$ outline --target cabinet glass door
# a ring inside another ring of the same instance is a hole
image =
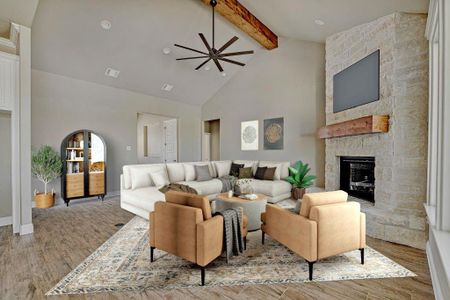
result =
[[[89,183],[89,196],[104,195],[105,193],[105,146],[101,138],[97,135],[93,133],[88,133],[89,137],[88,151]]]
[[[67,139],[66,148],[66,157],[65,161],[66,175],[65,187],[66,191],[66,198],[73,198],[80,197],[84,196],[84,144],[85,140],[83,132],[79,132],[72,135]]]

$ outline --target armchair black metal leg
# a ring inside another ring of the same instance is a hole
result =
[[[364,264],[364,248],[360,248],[362,249],[359,249],[361,253],[361,264]]]
[[[150,259],[152,263],[154,260],[154,251],[155,247],[150,247]]]
[[[309,280],[312,281],[313,277],[313,266],[315,262],[311,262],[307,261],[308,262],[309,270]]]
[[[244,237],[244,250],[246,250],[247,246],[247,237]]]
[[[262,231],[262,243],[264,246],[265,238],[265,233],[266,232]]]
[[[201,285],[204,286],[205,284],[205,267],[201,267]]]

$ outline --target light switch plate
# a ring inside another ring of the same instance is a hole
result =
[[[132,147],[131,146],[127,146],[126,149],[127,151],[131,151]]]

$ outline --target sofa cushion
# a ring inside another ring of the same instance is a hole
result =
[[[165,197],[163,193],[159,192],[157,187],[147,187],[145,188],[141,188],[134,190],[125,190],[121,192],[121,201],[130,205],[137,207],[146,211],[154,211],[154,203],[158,201],[165,201]]]
[[[195,165],[196,181],[207,181],[212,179],[209,169],[209,166],[205,165]]]
[[[242,179],[253,178],[253,174],[251,166],[246,168],[240,168],[239,171],[239,179]]]
[[[259,167],[275,167],[277,168],[274,179],[277,180],[283,179],[289,176],[289,170],[290,162],[285,162],[267,161],[260,161],[259,163]]]
[[[244,164],[240,164],[232,163],[230,169],[229,175],[231,176],[238,177],[239,175],[239,170],[244,167]]]
[[[256,179],[264,180],[264,176],[265,172],[267,169],[267,167],[258,167],[254,177]]]
[[[300,211],[300,215],[304,216],[304,217],[308,218],[312,207],[316,206],[346,202],[349,195],[344,191],[339,190],[339,191],[324,192],[314,193],[308,193],[304,195],[302,201]]]
[[[151,178],[155,186],[159,188],[167,185],[170,183],[166,170],[161,170],[157,172],[150,173]]]
[[[170,182],[173,183],[186,180],[185,179],[185,174],[184,167],[182,163],[170,163],[166,164],[168,174]]]
[[[131,176],[131,189],[134,190],[139,188],[150,187],[152,184],[152,180],[149,172],[145,169],[137,169],[135,168],[130,170]]]
[[[255,174],[257,166],[258,166],[258,161],[246,160],[234,160],[233,162],[236,164],[244,164],[244,167],[252,167],[253,174]]]
[[[266,180],[271,181],[276,180],[280,180],[275,178],[275,174],[277,169],[276,167],[267,167],[267,169],[265,170],[263,179]]]
[[[253,179],[250,184],[251,184],[255,193],[261,193],[271,197],[275,197],[288,193],[290,193],[292,186],[288,182],[281,180],[275,181],[259,180]]]
[[[189,162],[187,163],[183,163],[185,174],[185,181],[194,181],[196,178],[195,167],[193,166],[197,165],[201,166],[205,165],[208,166],[210,173],[211,177],[216,177],[216,174],[214,169],[210,163],[208,162]]]
[[[204,195],[206,196],[220,193],[222,190],[222,182],[218,179],[213,179],[211,180],[198,182],[200,181],[189,181],[179,182],[180,184],[184,184],[189,186],[195,189],[199,195]]]
[[[232,164],[231,160],[227,161],[215,161],[212,163],[214,166],[217,176],[218,177],[224,177],[230,174],[231,162]]]
[[[156,172],[162,169],[166,170],[166,168],[165,164],[140,164],[136,165],[131,165],[123,166],[124,184],[125,189],[132,189],[132,171],[134,170],[138,170],[143,171],[139,174],[145,173],[151,174],[152,172]],[[140,175],[135,172],[134,171],[135,175],[134,177],[138,177]],[[150,187],[151,185],[152,187],[153,183],[150,177]],[[142,184],[138,184],[139,187]]]

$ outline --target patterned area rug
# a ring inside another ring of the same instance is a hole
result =
[[[139,217],[135,217],[48,292],[47,295],[76,294],[102,292],[131,291],[142,291],[148,289],[166,289],[196,287],[200,287],[200,269],[191,263],[179,258],[161,251],[155,250],[155,263],[150,263],[148,239],[148,221]],[[206,286],[223,286],[257,284],[291,283],[308,282],[308,265],[304,260],[277,242],[266,236],[266,245],[261,245],[261,232],[249,232],[247,249],[242,256],[232,258],[228,265],[224,258],[218,258],[207,267],[206,274]],[[328,281],[375,278],[408,277],[417,275],[372,249],[367,246],[365,265],[360,265],[360,254],[358,250],[320,261],[314,265],[314,281]]]

